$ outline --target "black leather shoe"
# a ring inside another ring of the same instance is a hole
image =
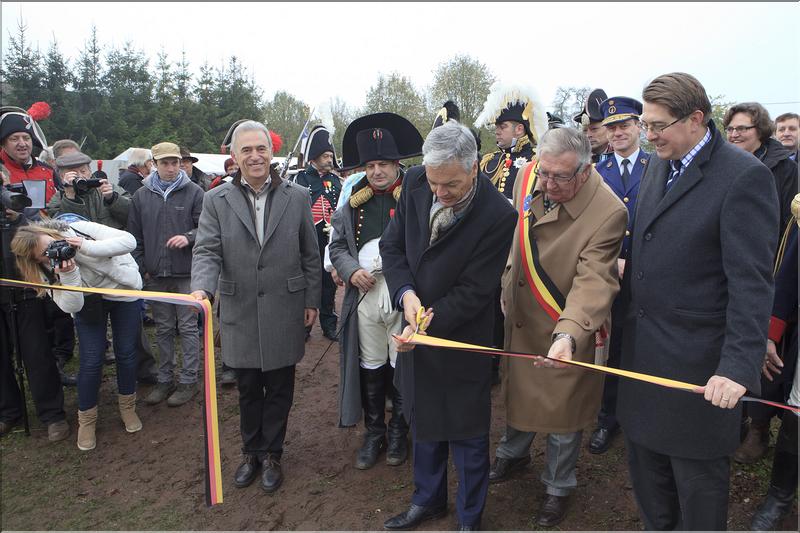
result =
[[[377,462],[380,455],[386,448],[386,440],[385,435],[381,434],[377,435],[366,433],[364,442],[357,455],[355,466],[357,469],[364,470],[372,468]]]
[[[253,482],[257,475],[258,471],[261,466],[256,456],[247,454],[244,457],[243,461],[236,471],[234,479],[234,485],[239,488],[243,488],[248,486]]]
[[[610,429],[602,427],[598,427],[593,432],[590,439],[588,448],[590,453],[595,454],[601,454],[606,452],[610,448],[614,436],[618,431],[618,427]]]
[[[548,494],[539,511],[538,525],[545,527],[552,527],[562,522],[566,515],[567,502],[568,496],[556,496]]]
[[[530,464],[531,460],[530,456],[524,456],[526,457],[509,459],[501,458],[496,458],[490,469],[489,476],[489,483],[496,483],[504,481],[508,479],[511,473],[521,469]]]
[[[262,467],[261,488],[268,493],[273,493],[281,486],[283,479],[280,461],[275,455],[269,454],[262,462]]]
[[[384,529],[389,530],[410,530],[415,528],[424,521],[437,519],[443,517],[447,512],[447,505],[426,507],[417,505],[412,503],[410,507],[407,511],[389,519],[384,522]]]
[[[467,525],[459,523],[458,527],[458,531],[477,531],[481,530],[481,526],[479,521],[478,523],[471,525]]]

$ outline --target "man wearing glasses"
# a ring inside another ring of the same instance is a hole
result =
[[[626,379],[620,381],[616,414],[625,433],[631,479],[645,530],[726,530],[731,456],[739,444],[741,409],[739,399],[748,391],[760,394],[760,370],[765,354],[773,291],[772,268],[778,230],[778,199],[769,170],[755,158],[727,143],[711,119],[711,105],[704,87],[690,74],[674,73],[658,76],[643,91],[642,127],[656,150],[641,181],[635,226],[622,291],[626,299],[621,368],[700,385],[694,394]]]
[[[490,471],[490,483],[503,481],[514,471],[530,463],[530,446],[537,432],[546,434],[546,458],[541,477],[547,491],[538,518],[538,526],[552,527],[564,520],[568,496],[577,486],[575,471],[583,428],[593,423],[598,413],[604,382],[601,374],[569,368],[553,359],[572,359],[587,362],[596,362],[596,335],[601,328],[606,328],[613,300],[619,290],[618,259],[627,223],[627,209],[593,167],[590,141],[583,133],[571,128],[558,128],[546,132],[539,144],[539,159],[522,168],[514,189],[514,205],[518,213],[518,223],[508,266],[502,280],[502,302],[505,315],[505,350],[545,355],[537,359],[505,358],[502,362],[508,428],[496,451],[496,459]]]

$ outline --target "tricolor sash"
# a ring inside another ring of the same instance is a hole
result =
[[[534,159],[524,173],[521,190],[524,194],[523,199],[519,206],[519,245],[522,258],[522,267],[532,294],[541,307],[554,321],[558,321],[565,305],[565,298],[560,292],[555,284],[545,272],[540,262],[538,248],[535,241],[530,239],[531,217],[531,208],[533,191],[537,181],[535,171],[538,167],[538,160]]]

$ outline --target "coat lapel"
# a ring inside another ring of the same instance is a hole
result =
[[[605,167],[603,175],[607,184],[612,188],[616,195],[620,197],[625,196],[626,192],[623,186],[621,177],[617,163],[616,158],[612,156],[606,161],[600,164],[600,165]]]
[[[253,238],[253,239],[257,244],[258,241],[250,208],[240,189],[240,186],[235,185],[225,194],[225,198],[233,212],[237,216]]]
[[[670,169],[669,164],[665,162],[665,167],[660,177],[660,189],[652,192],[664,195],[657,204],[651,220],[651,222],[663,213],[698,184],[703,177],[702,167],[709,158],[714,147],[714,136],[708,143],[695,157],[686,169],[683,174],[679,176],[667,193],[663,194],[667,178]]]
[[[282,182],[273,193],[273,197],[271,203],[268,221],[262,248],[266,245],[275,231],[277,226],[282,218],[288,204],[290,197],[288,190],[289,186],[288,182]]]
[[[415,188],[414,193],[415,199],[415,204],[419,206],[418,221],[420,232],[424,239],[424,242],[429,243],[431,235],[430,224],[430,211],[433,201],[433,195],[429,187],[425,186]],[[422,180],[427,181],[425,173],[423,171]]]

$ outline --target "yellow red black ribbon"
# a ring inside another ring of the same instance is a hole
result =
[[[204,393],[205,414],[204,419],[204,432],[205,444],[204,448],[206,468],[205,475],[205,489],[206,505],[212,506],[223,502],[216,389],[212,307],[208,300],[199,301],[189,295],[163,292],[116,289],[108,289],[40,284],[0,278],[0,285],[23,288],[39,288],[134,298],[157,301],[179,305],[188,305],[200,310],[203,320],[203,332],[205,355],[204,378],[205,382]]]

